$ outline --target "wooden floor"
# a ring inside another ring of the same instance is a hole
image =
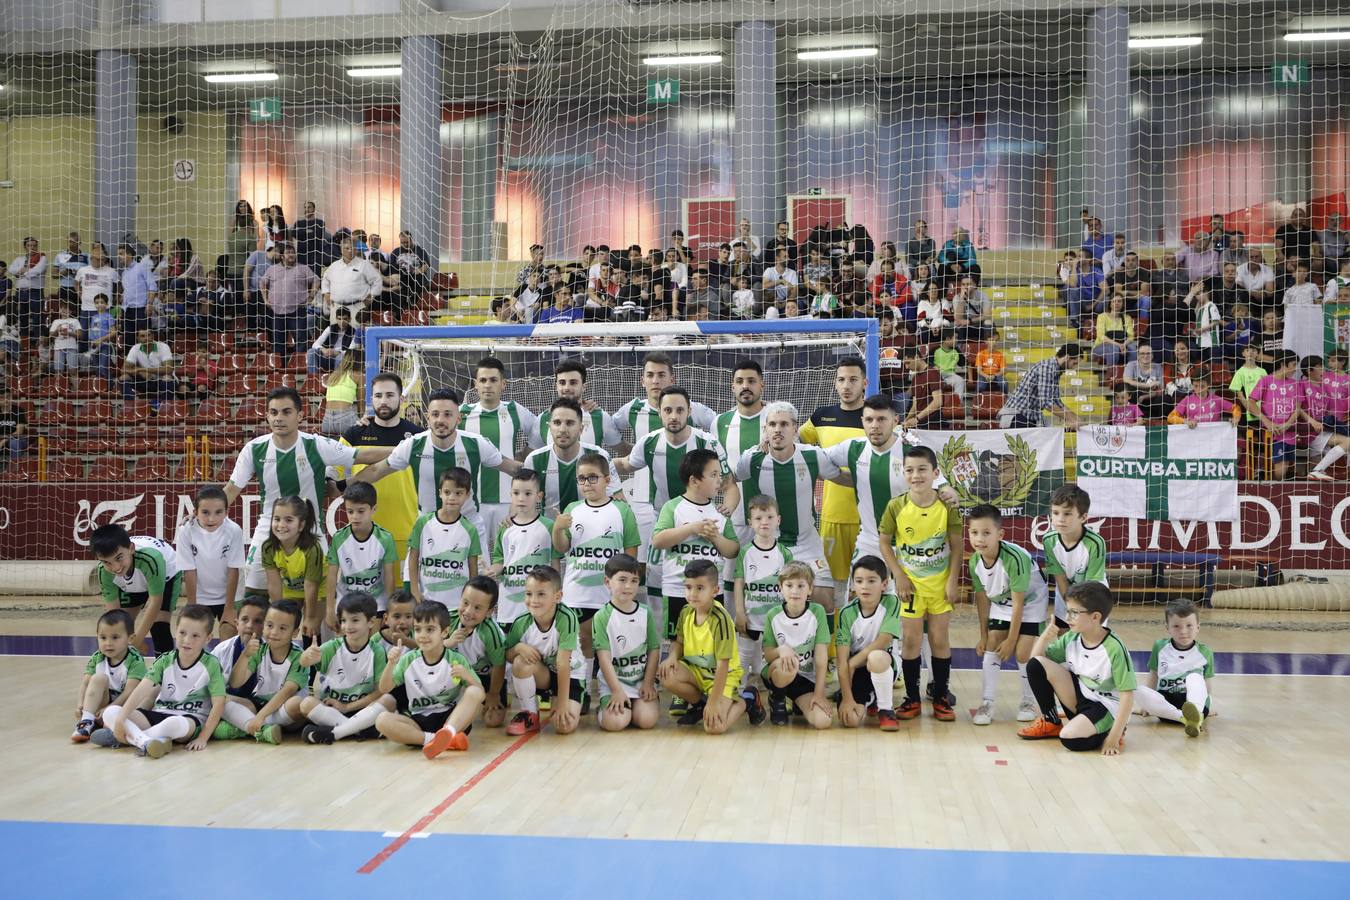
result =
[[[0,819],[26,823],[52,822],[371,834],[356,857],[333,861],[353,874],[369,858],[388,865],[422,836],[443,834],[746,844],[749,856],[776,845],[1344,862],[1350,857],[1346,819],[1350,772],[1343,762],[1350,731],[1350,676],[1220,675],[1214,682],[1216,716],[1201,739],[1187,740],[1180,729],[1135,717],[1121,758],[1067,753],[1055,742],[1024,743],[1015,736],[1016,674],[1004,672],[995,724],[975,728],[966,710],[979,698],[979,672],[960,668],[952,676],[961,711],[955,724],[926,718],[902,724],[900,733],[738,726],[719,739],[663,721],[653,733],[602,734],[591,718],[575,735],[560,737],[548,730],[522,741],[478,727],[470,751],[427,762],[419,753],[376,741],[324,747],[215,742],[200,755],[177,750],[159,761],[67,742],[84,656],[0,656],[0,679],[8,696],[0,728],[10,773],[23,773],[0,784]],[[1217,613],[1208,616],[1202,637],[1218,651],[1278,660],[1284,671],[1350,672],[1345,640],[1350,623],[1314,616]],[[88,635],[83,616],[0,609],[0,635]],[[1159,631],[1151,613],[1126,609],[1117,614],[1117,630],[1133,650],[1146,650]],[[957,648],[973,644],[974,618],[965,610],[953,632]],[[1334,870],[1350,884],[1350,867]]]

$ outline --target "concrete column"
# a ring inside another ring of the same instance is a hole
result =
[[[103,241],[112,255],[125,233],[136,231],[137,157],[137,103],[138,83],[137,60],[133,55],[119,51],[99,51],[96,55],[95,119],[95,148],[93,164],[90,168],[94,199],[94,234],[97,240]]]
[[[749,219],[762,244],[773,232],[775,222],[785,217],[783,111],[780,107],[776,82],[777,35],[775,25],[768,22],[746,22],[736,27],[735,42],[735,96],[736,134],[734,167],[738,215]]]
[[[1133,242],[1137,238],[1135,224],[1130,217],[1130,125],[1129,10],[1124,7],[1104,7],[1092,13],[1087,26],[1086,119],[1084,156],[1087,194],[1092,212],[1101,218],[1105,233],[1125,231]]]
[[[498,155],[498,118],[493,114],[467,120],[462,154],[463,166],[461,177],[462,258],[468,260],[482,260],[491,258],[491,236],[495,213],[495,195]]]
[[[442,81],[444,50],[439,38],[425,36],[403,37],[401,49],[400,126],[400,170],[401,228],[411,231],[414,241],[430,255],[432,271],[437,271],[443,253],[443,236],[441,213],[444,189],[440,133],[443,100]]]

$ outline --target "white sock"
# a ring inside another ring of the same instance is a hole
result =
[[[761,672],[763,662],[762,658],[763,650],[762,642],[747,636],[738,634],[737,640],[744,673],[742,687],[750,686],[752,676]]]
[[[141,728],[133,722],[129,720],[124,723],[124,731],[127,741],[130,745],[139,749],[143,749],[149,739]]]
[[[1191,702],[1203,713],[1209,698],[1207,685],[1204,676],[1199,673],[1190,673],[1185,680],[1185,691],[1187,701]]]
[[[1027,663],[1018,661],[1018,668],[1020,679],[1022,701],[1034,704],[1035,698],[1030,686],[1027,673]]]
[[[983,655],[982,662],[982,700],[991,702],[995,701],[997,681],[1001,666],[1001,661],[997,653],[987,650]]]
[[[893,710],[894,674],[888,669],[880,673],[869,672],[875,695],[878,710]]]
[[[533,674],[522,678],[513,676],[511,680],[522,711],[538,714],[538,704],[536,695],[537,687]]]
[[[348,717],[343,717],[342,723],[334,727],[334,737],[340,739],[355,735],[374,725],[375,721],[384,710],[379,703],[370,703],[365,707]]]
[[[313,708],[307,715],[309,721],[319,725],[336,729],[348,721],[348,717],[333,708],[321,703]]]
[[[931,676],[933,671],[931,647],[927,633],[923,633],[920,651],[923,669],[927,670]]]
[[[81,721],[87,720],[91,721],[96,719],[97,717],[95,712],[88,709],[83,709],[81,715]]]
[[[230,724],[240,729],[245,729],[246,725],[256,714],[242,703],[231,702],[227,699],[223,709],[222,718]]]
[[[431,742],[434,738],[436,734],[428,732],[423,732],[423,746],[425,746]]]
[[[1180,710],[1173,706],[1157,691],[1138,684],[1134,693],[1134,706],[1141,711],[1169,721],[1180,722],[1182,718]]]
[[[1334,463],[1346,455],[1345,449],[1339,446],[1335,446],[1328,450],[1313,471],[1322,472],[1329,468]]]
[[[167,739],[172,741],[187,737],[191,734],[196,726],[196,721],[187,716],[179,715],[173,715],[150,727],[143,732],[147,739]]]

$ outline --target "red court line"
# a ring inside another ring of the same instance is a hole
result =
[[[540,732],[536,731],[519,737],[462,785],[442,800],[409,828],[357,870],[357,874],[370,874],[410,841],[414,835],[424,830],[463,796],[500,766],[503,762]]]

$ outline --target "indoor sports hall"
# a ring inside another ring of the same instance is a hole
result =
[[[0,850],[12,896],[186,898],[449,891],[562,897],[1079,896],[1350,896],[1344,744],[1350,733],[1350,125],[1350,14],[1333,2],[880,3],[873,0],[12,0],[0,36],[0,720],[10,773],[0,781]]]

